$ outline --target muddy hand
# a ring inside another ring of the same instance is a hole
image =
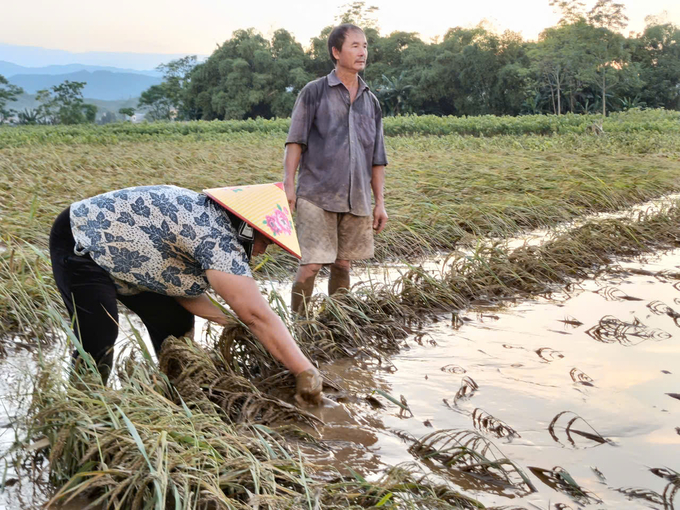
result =
[[[322,379],[318,371],[314,368],[311,368],[297,375],[296,386],[296,393],[295,398],[298,404],[304,406],[313,405],[317,406],[322,404],[323,399],[322,394]]]

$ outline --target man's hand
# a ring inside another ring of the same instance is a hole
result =
[[[292,214],[295,210],[297,197],[296,196],[294,185],[289,186],[284,184],[284,187],[290,211]]]
[[[316,405],[321,405],[323,400],[322,393],[322,379],[318,371],[314,368],[310,368],[297,375],[296,386],[296,393],[295,398],[298,404],[303,406]]]
[[[385,227],[388,220],[388,216],[386,212],[385,208],[383,204],[376,204],[374,208],[373,215],[373,229],[377,232],[375,233],[380,233]]]
[[[284,185],[284,189],[286,194],[290,212],[293,213],[296,207],[295,176],[301,159],[302,149],[302,145],[295,143],[288,143],[285,148],[283,165],[284,167],[284,177],[283,181]]]

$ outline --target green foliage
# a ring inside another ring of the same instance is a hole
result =
[[[145,111],[147,119],[151,121],[166,120],[170,120],[176,112],[170,94],[169,88],[165,82],[158,85],[154,85],[142,93],[139,100],[138,107]]]
[[[13,101],[24,92],[21,88],[9,83],[7,79],[4,76],[0,75],[0,124],[1,124],[14,113],[14,110],[6,108],[7,104]]]
[[[415,33],[398,31],[382,36],[374,19],[377,8],[359,0],[341,6],[336,22],[352,22],[364,28],[369,48],[368,64],[363,76],[378,97],[386,116],[407,113],[462,116],[584,113],[601,112],[606,114],[631,107],[630,98],[640,98],[632,107],[660,107],[680,110],[680,34],[677,26],[650,18],[643,34],[620,35],[628,20],[623,5],[610,0],[598,0],[589,11],[580,0],[553,0],[549,3],[562,15],[559,24],[545,30],[536,42],[524,40],[519,33],[496,33],[483,23],[473,28],[453,27],[442,37],[426,43]],[[327,40],[332,27],[328,26],[312,39],[306,51],[286,30],[278,30],[269,41],[253,29],[237,30],[204,62],[196,64],[195,56],[177,60],[159,67],[166,75],[163,84],[149,90],[144,102],[148,106],[158,104],[149,118],[185,120],[221,120],[286,117],[290,115],[297,93],[310,80],[325,76],[333,67],[327,51]]]
[[[643,33],[638,38],[628,41],[628,47],[631,54],[631,61],[637,65],[640,73],[640,78],[644,85],[637,92],[648,107],[662,107],[668,109],[680,110],[680,28],[670,23],[660,23],[658,24],[649,24]]]
[[[135,108],[129,107],[125,107],[127,108],[119,108],[118,113],[122,115],[127,117],[131,117],[135,115]]]
[[[48,89],[38,91],[35,98],[41,103],[37,110],[37,115],[44,123],[53,124],[60,124],[71,125],[89,123],[94,123],[97,111],[97,106],[90,104],[84,104],[82,90],[86,84],[85,82],[72,82],[67,80],[60,84],[53,86]]]
[[[302,47],[286,30],[277,30],[270,42],[253,30],[237,30],[231,39],[222,44],[207,60],[193,69],[187,94],[187,110],[191,112],[191,117],[205,120],[285,117],[290,115],[298,92],[313,77],[305,68],[306,57]]]
[[[382,82],[371,87],[384,108],[383,113],[384,116],[394,116],[406,113],[410,113],[408,106],[408,94],[413,85],[406,84],[405,76],[405,72],[402,72],[399,77],[389,78],[383,74],[382,78]]]

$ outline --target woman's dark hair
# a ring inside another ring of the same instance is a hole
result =
[[[363,30],[357,26],[349,23],[345,23],[334,27],[329,36],[328,41],[328,49],[330,57],[334,65],[338,62],[334,57],[332,49],[335,48],[340,52],[342,51],[342,47],[345,41],[347,33],[350,31],[357,31],[363,33]]]

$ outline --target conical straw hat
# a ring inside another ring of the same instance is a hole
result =
[[[298,258],[302,257],[292,217],[282,183],[268,183],[268,184],[237,186],[207,189],[203,190],[205,194],[283,248]]]

